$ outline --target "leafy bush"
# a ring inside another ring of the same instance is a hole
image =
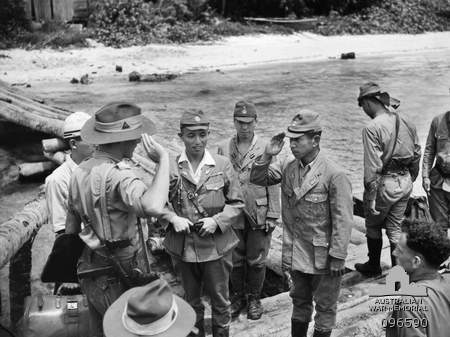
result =
[[[0,36],[4,36],[12,31],[21,27],[25,27],[27,23],[26,24],[26,19],[24,7],[24,2],[16,0],[0,0]]]

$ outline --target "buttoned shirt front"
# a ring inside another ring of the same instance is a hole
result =
[[[48,213],[48,218],[49,222],[53,227],[54,232],[58,232],[65,229],[65,225],[67,213],[68,205],[69,184],[73,172],[78,166],[72,159],[70,155],[66,155],[66,160],[47,177],[45,181],[45,194]]]

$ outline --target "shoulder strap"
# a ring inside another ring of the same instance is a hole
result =
[[[391,150],[385,158],[384,162],[384,166],[387,166],[390,162],[394,153],[396,146],[396,142],[397,144],[399,130],[400,124],[400,118],[398,113],[394,113],[396,118],[395,131],[394,142],[393,146]]]
[[[110,165],[105,172],[101,175],[100,190],[100,208],[102,220],[102,224],[104,235],[104,239],[107,241],[112,241],[111,225],[109,216],[108,215],[107,205],[106,198],[106,181],[109,174],[114,167],[114,165]]]

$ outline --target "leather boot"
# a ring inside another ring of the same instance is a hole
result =
[[[251,295],[252,294],[248,295],[248,301],[247,318],[251,320],[257,320],[261,318],[263,311],[263,309],[259,296]]]
[[[393,253],[397,246],[396,243],[392,242],[390,242],[391,259],[391,265],[393,268],[396,264],[397,266],[396,258],[393,254]]]
[[[382,247],[382,239],[377,239],[367,238],[368,252],[369,261],[364,264],[360,263],[355,264],[355,269],[365,276],[368,277],[372,277],[377,276],[381,274],[380,259]]]
[[[291,322],[291,337],[306,337],[307,335],[308,328],[309,324],[309,322],[304,322],[292,319]]]
[[[215,337],[229,337],[229,327],[224,327],[212,326],[212,336]]]
[[[314,330],[314,332],[313,337],[330,337],[331,335],[332,330],[327,330],[323,331],[319,330]]]
[[[240,313],[247,305],[247,301],[245,295],[245,267],[234,267],[231,274],[231,317],[234,318],[238,317]]]

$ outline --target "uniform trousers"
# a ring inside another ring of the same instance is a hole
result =
[[[378,215],[371,215],[367,217],[365,222],[366,226],[366,237],[373,239],[382,239],[382,228],[386,228],[386,234],[391,242],[397,243],[401,233],[401,226],[408,201],[412,191],[413,184],[409,173],[401,174],[392,173],[382,176],[378,190],[376,200],[376,210],[381,213]]]
[[[252,229],[250,225],[246,221],[244,229],[236,229],[234,230],[239,239],[239,242],[233,252],[233,267],[232,282],[233,292],[238,293],[245,293],[245,283],[247,283],[247,292],[259,296],[262,289],[265,276],[265,263],[270,247],[272,232],[267,232],[263,229]],[[243,276],[242,270],[246,269],[246,272]]]
[[[336,320],[337,304],[342,276],[332,276],[328,274],[308,274],[293,270],[291,274],[293,285],[290,292],[290,296],[293,301],[293,305],[292,320],[303,322],[310,322],[313,311],[313,301],[314,299],[316,314],[314,318],[316,330],[326,331],[331,330],[335,327]]]
[[[87,297],[90,320],[90,337],[103,337],[103,316],[110,305],[123,293],[128,290],[116,274],[112,273],[95,277],[86,277],[80,280],[80,285],[82,292]],[[83,271],[89,269],[93,269],[110,265],[109,261],[104,257],[87,248],[85,248],[79,261],[78,266],[78,271]],[[132,269],[137,267],[143,270],[143,259],[133,246],[125,249],[118,259],[125,271],[131,273]]]
[[[435,222],[439,224],[442,228],[446,230],[450,227],[450,219],[449,215],[450,207],[450,192],[447,192],[441,189],[433,188],[433,186],[430,190],[429,198],[429,202],[430,212],[432,217]]]
[[[202,289],[210,297],[212,313],[212,327],[228,328],[231,321],[231,316],[229,294],[229,278],[232,267],[232,253],[230,252],[220,258],[212,261],[202,262],[183,262],[179,257],[172,256],[172,261],[176,274],[180,277],[183,288],[184,288],[186,301],[192,306],[196,313],[196,323],[201,322],[204,318],[204,306],[201,299]]]

